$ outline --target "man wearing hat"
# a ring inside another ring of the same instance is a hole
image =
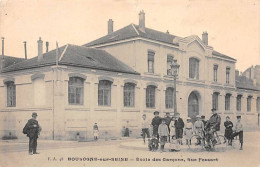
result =
[[[35,112],[32,113],[32,118],[28,120],[27,124],[25,126],[23,131],[26,131],[27,137],[29,137],[29,154],[31,155],[35,154],[39,154],[40,153],[36,152],[37,146],[37,139],[39,134],[41,130],[41,128],[36,119],[37,117],[37,113]]]
[[[176,138],[179,142],[179,144],[183,145],[182,144],[183,133],[184,123],[182,118],[180,118],[180,113],[176,113],[175,115],[176,119],[175,122],[174,126],[175,124]]]
[[[237,116],[237,121],[235,125],[235,130],[234,128],[235,132],[232,134],[232,138],[236,137],[234,136],[239,136],[240,146],[240,150],[243,150],[243,124],[241,122],[241,116]]]
[[[220,130],[221,117],[218,115],[215,108],[213,108],[212,110],[211,108],[212,114],[212,115],[208,121],[207,122],[205,127],[208,131],[207,136],[206,134],[206,138],[207,146],[205,147],[209,147],[209,143],[211,139],[212,141],[213,146],[217,143],[217,139],[216,141],[214,134],[215,132]]]
[[[153,135],[157,136],[158,140],[159,138],[158,130],[160,123],[161,125],[161,121],[162,119],[163,118],[159,117],[159,113],[160,112],[156,111],[154,113],[154,118],[152,119],[152,123],[151,124],[153,127]]]

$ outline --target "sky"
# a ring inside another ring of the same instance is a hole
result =
[[[27,41],[27,47],[28,59],[37,56],[37,40],[41,37],[44,42],[48,41],[50,50],[56,48],[56,40],[60,46],[68,43],[78,45],[82,45],[107,34],[107,21],[111,18],[114,22],[114,31],[119,29],[132,23],[138,24],[139,20],[138,15],[141,9],[145,12],[146,27],[165,32],[169,30],[170,34],[176,35],[182,37],[193,35],[197,35],[201,38],[202,31],[207,31],[209,36],[209,45],[217,51],[237,59],[236,67],[239,71],[243,71],[253,65],[260,64],[260,0],[175,0],[84,0],[0,0],[0,37],[5,37],[5,55],[20,57],[24,57],[24,46],[23,42]]]

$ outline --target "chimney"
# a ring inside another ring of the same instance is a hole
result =
[[[47,40],[46,45],[46,54],[48,52],[49,42]]]
[[[205,32],[203,32],[202,36],[202,40],[205,45],[208,45],[208,34],[205,30]]]
[[[108,22],[108,34],[111,34],[113,31],[113,22],[115,22],[111,19],[109,19]]]
[[[26,41],[22,42],[24,43],[25,57],[25,60],[27,60],[27,54]]]
[[[2,55],[0,57],[0,73],[4,67],[4,37],[2,37]]]
[[[145,32],[145,14],[143,10],[141,12],[140,10],[139,17],[139,30],[143,32]]]
[[[4,57],[4,39],[6,38],[2,37],[2,57]]]
[[[38,46],[38,62],[41,62],[43,59],[43,41],[42,41],[40,36],[38,42],[37,40]]]

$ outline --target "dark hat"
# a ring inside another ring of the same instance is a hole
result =
[[[212,108],[211,111],[216,111],[216,108]]]
[[[231,118],[228,116],[226,116],[226,118]]]
[[[33,111],[32,116],[37,116],[37,114],[38,113],[34,112]]]
[[[202,114],[201,118],[205,118],[204,114],[203,116]]]
[[[237,116],[237,120],[239,118],[241,118],[241,116]]]
[[[157,112],[156,110],[154,113],[155,116],[155,114],[159,114],[158,110]]]
[[[144,116],[146,116],[146,114],[141,115]]]

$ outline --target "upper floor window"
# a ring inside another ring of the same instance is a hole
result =
[[[148,72],[150,73],[154,73],[154,57],[155,53],[152,51],[148,51]]]
[[[199,60],[195,58],[190,58],[189,61],[189,78],[193,79],[197,79],[198,81],[199,77]]]
[[[71,77],[69,78],[68,87],[68,93],[69,91],[68,98],[69,104],[72,104],[83,105],[84,91],[84,79],[83,79],[79,77]]]
[[[15,86],[14,82],[10,81],[8,82],[6,82],[7,90],[7,107],[15,107],[16,105],[16,84]]]
[[[230,110],[230,104],[231,94],[226,94],[225,99],[225,110],[228,111]]]
[[[165,92],[165,107],[168,108],[173,108],[173,97],[174,89],[172,87],[168,87]]]
[[[258,105],[256,107],[258,108],[256,108],[258,113],[260,112],[260,97],[257,97],[256,105]]]
[[[135,84],[131,83],[126,83],[124,86],[124,106],[127,107],[134,107],[135,105]]]
[[[227,67],[226,70],[226,84],[229,84],[230,82],[230,67]]]
[[[173,56],[171,55],[167,55],[167,75],[171,75],[172,74],[171,71],[171,65],[173,60]]]
[[[148,87],[147,85],[146,92],[146,107],[149,108],[154,108],[155,106],[155,91],[156,87],[151,85],[149,85]]]
[[[218,69],[218,65],[214,65],[213,70],[213,81],[216,82],[218,81],[217,78]]]
[[[212,96],[212,108],[213,108],[217,110],[218,110],[218,101],[219,93],[218,92],[214,92]]]
[[[247,101],[247,112],[251,112],[251,102],[252,96],[248,96]]]
[[[112,82],[107,80],[100,80],[98,86],[98,105],[101,106],[110,106],[111,104],[111,88]]]
[[[236,105],[237,111],[241,111],[241,103],[242,95],[237,95],[237,99],[235,100],[237,100]]]

